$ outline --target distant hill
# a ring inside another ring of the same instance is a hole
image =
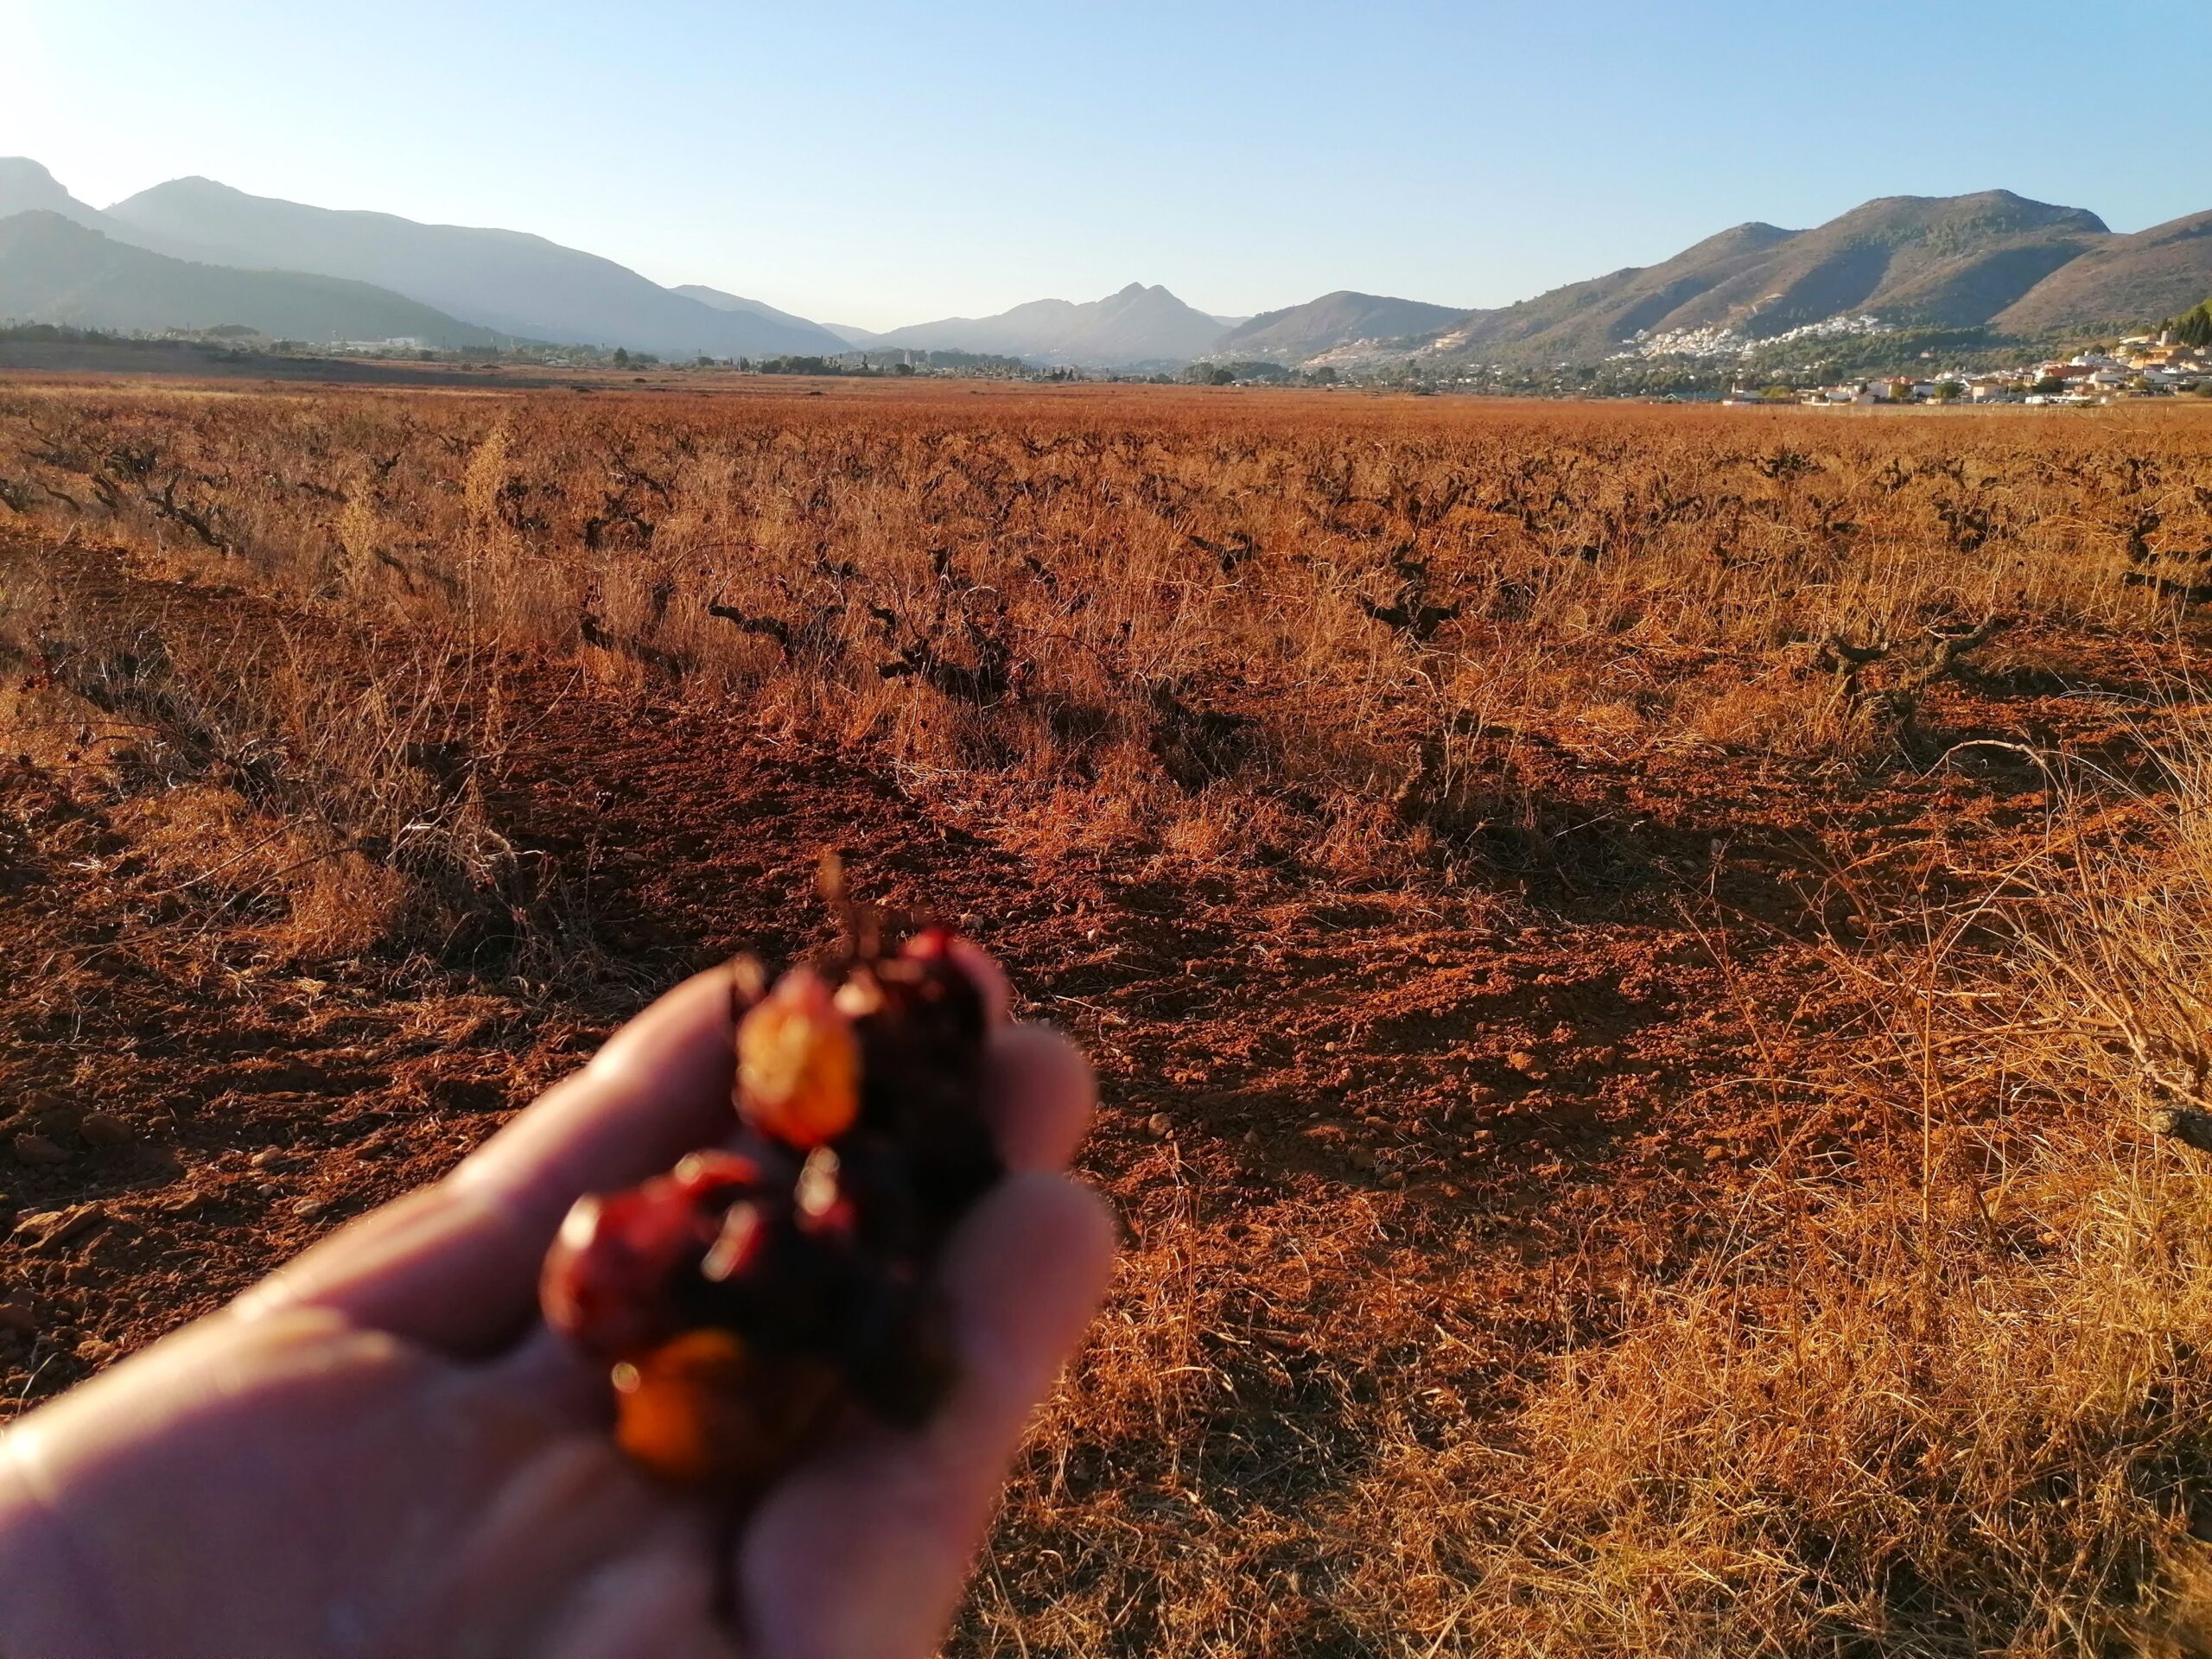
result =
[[[1763,264],[1777,246],[1800,233],[1754,221],[1725,231],[1653,267],[1625,269],[1560,288],[1507,307],[1470,313],[1447,331],[1440,344],[1471,356],[1521,353],[1566,359],[1600,357],[1642,331],[1663,326],[1676,312]]]
[[[1391,340],[1432,334],[1467,315],[1465,309],[1339,289],[1300,305],[1260,314],[1230,329],[1211,348],[1211,355],[1296,362],[1348,341]]]
[[[817,354],[838,351],[844,338],[842,331],[778,309],[764,303],[702,284],[682,284],[669,290],[724,313],[742,313],[764,318],[800,332],[811,331],[817,340],[804,354]]]
[[[123,243],[50,209],[37,209],[0,219],[0,317],[124,332],[208,329],[231,324],[272,336],[312,341],[414,338],[441,347],[496,345],[499,337],[416,302],[366,283],[296,272],[241,270],[182,261]]]
[[[41,164],[25,157],[0,157],[0,219],[29,211],[52,212],[80,225],[103,230],[109,228],[102,213],[72,196]]]
[[[2062,265],[1993,319],[1996,327],[2029,335],[2066,329],[2085,330],[2165,319],[2183,314],[2212,292],[2212,211],[2180,218],[2136,233],[2102,239],[2076,259]]]
[[[1177,365],[1204,357],[1358,368],[1411,355],[1438,365],[1592,364],[1622,354],[1734,356],[1764,340],[1911,328],[1989,343],[2059,341],[2177,316],[2212,293],[2212,211],[2121,236],[2091,213],[1994,190],[1953,197],[1879,197],[1809,230],[1751,221],[1708,238],[1655,265],[1621,269],[1504,306],[1472,311],[1347,290],[1245,320],[1204,315],[1162,288],[1135,283],[1091,302],[1039,299],[993,316],[948,318],[881,332],[814,321],[704,284],[667,289],[614,262],[519,232],[419,223],[385,213],[332,210],[249,194],[203,178],[175,179],[101,211],[77,200],[35,161],[0,157],[0,219],[36,213],[105,238],[106,247],[62,242],[49,227],[14,231],[16,294],[52,308],[98,294],[118,327],[183,327],[218,296],[235,296],[222,320],[266,327],[264,316],[295,319],[272,330],[304,337],[413,335],[440,341],[507,337],[717,358],[833,355],[855,349],[947,350],[1064,365],[1123,369]],[[191,278],[118,259],[126,246],[194,267]],[[223,287],[208,271],[284,277],[276,284]],[[296,284],[305,276],[349,284],[310,296]],[[411,321],[378,327],[347,319],[397,316],[411,303]]]
[[[556,342],[627,346],[668,355],[753,355],[841,349],[825,330],[749,310],[723,310],[659,286],[614,262],[518,232],[423,224],[386,213],[332,210],[252,195],[203,178],[187,178],[154,187],[105,210],[119,232],[159,252],[245,268],[282,269],[372,283],[492,330]]]
[[[1851,317],[1870,316],[1893,327],[1967,327],[1988,324],[2058,271],[2115,238],[2094,213],[1993,191],[1948,198],[1879,198],[1811,230],[1791,231],[1754,221],[1720,233],[1656,266],[1620,270],[1507,307],[1471,314],[1438,339],[1439,349],[1459,357],[1587,362],[1621,350],[1640,336],[1724,330],[1753,340]]]
[[[1164,288],[1133,283],[1103,300],[1077,303],[1055,299],[1032,302],[982,319],[952,318],[899,328],[874,337],[871,346],[960,351],[1023,358],[1046,363],[1116,367],[1183,363],[1209,349],[1224,333],[1218,321],[1185,304]]]
[[[1984,321],[2109,232],[2094,213],[2031,201],[2005,190],[1946,198],[1892,197],[1872,200],[1821,226],[1777,242],[1768,260],[1709,291],[1662,321],[1661,327],[1728,326],[1764,337],[1861,310],[1898,323],[1956,327]]]

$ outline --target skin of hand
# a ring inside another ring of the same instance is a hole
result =
[[[543,1656],[547,1659],[742,1655],[747,1659],[920,1659],[941,1642],[1024,1426],[1093,1314],[1110,1270],[1112,1226],[1102,1200],[1064,1173],[1093,1103],[1090,1070],[1059,1036],[1007,1022],[1004,979],[979,952],[970,959],[995,1007],[987,1096],[1010,1174],[962,1222],[939,1263],[961,1359],[957,1388],[929,1425],[904,1433],[859,1419],[752,1502],[677,1493],[639,1474],[612,1445],[607,1378],[537,1320],[536,1277],[560,1218],[579,1194],[633,1184],[730,1131],[731,1001],[727,970],[698,976],[652,1006],[445,1178],[343,1229],[219,1312],[175,1334],[0,1433],[0,1654],[90,1659],[199,1655]]]

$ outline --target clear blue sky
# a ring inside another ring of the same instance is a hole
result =
[[[1648,263],[1742,219],[1810,225],[1878,194],[1945,194],[1997,186],[2095,211],[2125,231],[2212,206],[2212,0],[2010,0],[2010,3],[1031,3],[523,4],[506,0],[381,0],[375,6],[250,0],[0,0],[0,152],[31,155],[96,206],[176,175],[202,174],[261,194],[532,231],[617,258],[664,283],[707,282],[821,319],[876,327],[1157,282],[1217,315],[1276,308],[1342,286],[1465,306],[1501,302],[1624,264]]]

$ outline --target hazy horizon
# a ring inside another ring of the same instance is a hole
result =
[[[2127,232],[2212,206],[2188,162],[2212,140],[2204,100],[2155,92],[2157,66],[2207,60],[2212,16],[2177,3],[1948,7],[1941,17],[1888,3],[1815,22],[1736,4],[1703,7],[1697,27],[1618,4],[1566,15],[1528,7],[1120,7],[1049,14],[987,4],[928,16],[855,3],[797,14],[682,4],[632,19],[603,6],[392,5],[374,29],[256,0],[181,17],[143,0],[84,0],[62,15],[28,0],[0,0],[0,31],[22,54],[17,93],[0,113],[0,150],[40,160],[78,197],[100,207],[168,178],[199,174],[259,195],[532,232],[620,261],[665,284],[705,283],[823,321],[880,329],[1052,297],[1086,302],[1141,281],[1215,315],[1249,315],[1345,288],[1466,308],[1500,304],[1624,265],[1648,264],[1744,219],[1810,226],[1873,196],[1999,188],[2091,210]],[[2082,103],[2098,84],[2145,76],[2153,88]]]

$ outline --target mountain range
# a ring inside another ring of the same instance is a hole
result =
[[[1310,358],[1349,341],[1390,340],[1431,334],[1448,327],[1467,314],[1465,308],[1339,290],[1304,304],[1256,315],[1218,338],[1208,354],[1223,359],[1245,358],[1293,362]]]
[[[1101,300],[1078,303],[1052,298],[1032,302],[983,319],[954,318],[913,325],[869,337],[864,343],[868,349],[955,350],[1021,358],[1050,364],[1128,367],[1147,363],[1179,364],[1209,352],[1224,334],[1222,321],[1189,306],[1162,287],[1132,283]]]
[[[372,341],[409,338],[448,349],[508,344],[493,330],[467,325],[436,309],[367,283],[293,272],[235,270],[177,259],[121,243],[60,213],[41,208],[0,219],[0,314],[72,326],[127,333],[213,329],[252,319],[245,327],[277,338]]]
[[[105,282],[78,285],[104,291],[111,302],[67,319],[111,327],[194,326],[181,313],[152,325],[124,321],[153,309],[181,277],[172,269],[146,266],[132,251],[238,276],[340,279],[444,315],[400,333],[435,344],[479,344],[496,335],[566,345],[619,346],[668,355],[754,356],[844,351],[844,342],[816,325],[730,295],[719,305],[663,287],[614,262],[520,232],[422,224],[389,214],[326,209],[249,194],[202,178],[173,180],[99,211],[74,199],[36,162],[0,157],[0,221],[25,210],[44,210],[105,238],[104,249],[77,248],[79,260],[104,259],[110,268]],[[383,338],[348,327],[352,312],[334,309],[315,327],[276,330],[262,313],[272,291],[303,295],[302,283],[240,283],[226,296],[220,278],[194,277],[194,293],[232,307],[224,321],[307,340]],[[50,321],[41,283],[20,264],[0,289],[0,315]],[[142,292],[145,281],[166,285]]]
[[[2129,236],[2115,235],[2094,214],[1995,191],[1946,198],[1878,198],[1811,230],[1788,230],[1754,221],[1719,233],[1653,267],[1624,269],[1509,306],[1467,314],[1431,343],[1446,357],[1585,363],[1645,342],[1723,333],[1750,342],[1863,316],[1892,327],[1978,328],[2022,337],[2154,321],[2190,308],[2190,294],[2212,292],[2212,238],[2185,233],[2190,219]]]
[[[35,161],[0,157],[0,317],[149,332],[228,323],[302,340],[412,339],[443,347],[531,341],[724,358],[950,349],[1063,365],[1128,369],[1206,359],[1309,365],[1418,354],[1436,362],[1592,363],[1613,355],[1743,346],[1805,332],[1938,327],[2033,342],[2156,321],[2212,296],[2212,211],[2117,235],[2093,213],[1995,190],[1955,197],[1881,197],[1808,230],[1744,223],[1650,266],[1625,268],[1503,307],[1473,309],[1344,290],[1245,320],[1209,316],[1160,286],[1134,283],[1096,301],[1037,300],[987,318],[948,318],[880,333],[829,326],[703,284],[664,287],[611,260],[521,232],[421,223],[386,213],[327,209],[250,194],[202,177],[173,180],[100,210],[76,199]]]

